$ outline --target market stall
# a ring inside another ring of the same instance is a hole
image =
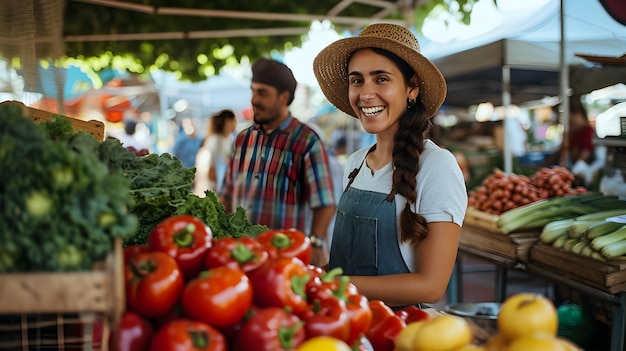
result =
[[[626,326],[626,264],[623,258],[626,253],[623,234],[626,211],[626,203],[617,196],[582,191],[577,194],[555,191],[569,189],[573,176],[567,177],[567,170],[561,167],[558,171],[563,178],[558,179],[548,175],[554,168],[550,170],[543,168],[530,178],[513,174],[507,176],[498,170],[476,191],[470,192],[470,202],[459,245],[459,252],[486,260],[496,266],[495,285],[496,301],[503,301],[507,295],[507,271],[519,270],[549,282],[555,286],[562,287],[567,299],[584,305],[592,311],[590,315],[611,328],[610,350],[614,351],[623,350]],[[510,209],[503,210],[491,204],[498,200],[506,201],[529,191],[523,187],[517,190],[521,180],[538,188],[541,183],[553,192],[540,199],[529,202],[525,205],[511,205]],[[463,268],[459,260],[456,267],[457,281],[455,286],[463,286]],[[509,193],[502,199],[502,190],[514,183]],[[459,301],[463,301],[462,291],[452,293]],[[481,197],[485,190],[488,197]]]

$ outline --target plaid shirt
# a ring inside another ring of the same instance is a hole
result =
[[[265,225],[272,229],[296,228],[305,232],[307,209],[334,205],[332,182],[328,164],[328,157],[320,138],[313,129],[291,116],[269,135],[254,125],[241,132],[234,141],[234,152],[229,163],[222,195],[232,198],[233,209],[241,206],[246,209],[247,216],[251,223]]]

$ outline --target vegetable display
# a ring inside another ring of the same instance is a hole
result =
[[[124,249],[127,312],[148,321],[152,327],[150,350],[163,350],[166,345],[181,344],[191,350],[209,350],[214,345],[221,347],[223,338],[229,350],[295,350],[306,341],[316,338],[325,337],[350,346],[354,350],[368,350],[366,341],[373,323],[373,312],[368,301],[339,269],[327,272],[321,268],[304,263],[297,253],[306,252],[310,244],[303,232],[294,230],[265,231],[256,236],[210,238],[200,272],[192,276],[185,276],[176,258],[179,254],[178,250],[160,250],[155,244],[128,246]],[[428,319],[428,314],[416,308],[407,308],[396,313],[379,301],[400,328],[409,320]],[[156,225],[155,232],[168,227],[173,222],[182,221],[178,228],[185,228],[185,223],[197,223],[198,218],[173,216]],[[392,346],[397,330],[390,334],[386,328],[378,328],[371,336]],[[271,238],[277,236],[286,245],[282,255],[278,254]],[[165,236],[169,244],[178,231],[170,228]],[[148,351],[145,347],[136,351]]]
[[[110,170],[96,156],[108,146],[99,143],[94,136],[82,131],[75,132],[69,119],[59,115],[50,121],[35,123],[18,104],[1,104],[0,109],[0,239],[0,272],[55,271],[91,270],[93,262],[102,261],[112,249],[114,237],[125,239],[135,234],[138,224],[137,218],[128,211],[133,201],[128,197],[130,182],[121,174]]]
[[[540,200],[508,211],[501,214],[498,219],[497,224],[501,231],[506,234],[520,230],[535,228],[542,228],[549,223],[557,220],[568,219],[579,216],[604,210],[613,210],[626,209],[626,201],[622,200],[616,196],[605,196],[600,193],[589,193],[585,194],[577,194],[561,197],[556,197]]]
[[[2,195],[14,201],[21,199],[24,204],[6,206],[1,216],[13,217],[16,223],[10,227],[0,227],[4,233],[19,232],[38,224],[48,232],[60,233],[63,228],[68,237],[82,238],[104,227],[103,234],[121,237],[125,246],[147,243],[150,234],[156,225],[165,219],[175,215],[192,215],[209,225],[215,238],[228,237],[255,236],[268,227],[248,222],[244,208],[238,207],[233,213],[227,213],[214,192],[208,190],[202,198],[191,192],[196,169],[185,167],[179,159],[167,153],[159,154],[138,154],[126,148],[117,139],[109,138],[99,143],[91,134],[74,130],[67,118],[59,115],[54,120],[35,124],[28,118],[23,118],[23,112],[19,105],[7,104],[0,108],[0,118],[2,141],[0,154],[8,156],[2,158]],[[71,201],[64,201],[67,205],[53,210],[69,212],[54,216],[46,217],[60,219],[47,227],[40,221],[31,221],[24,208],[28,203],[28,208],[34,215],[41,216],[60,201],[59,196],[71,196],[75,194],[79,197]],[[82,248],[75,245],[64,245],[61,261],[71,264],[81,260]],[[0,272],[4,261],[10,266],[14,264],[17,248],[9,247],[5,253],[0,252]],[[108,248],[95,244],[106,237],[96,232],[88,242],[92,243],[98,259],[102,258],[101,251],[108,252]],[[32,257],[40,260],[42,264],[68,270],[74,267],[58,267],[57,260],[42,260],[39,253],[31,253]],[[40,250],[56,254],[58,248],[49,243]],[[80,263],[86,268],[91,261],[86,258]],[[85,229],[91,231],[82,235],[71,235]],[[42,145],[42,139],[46,140],[46,146]],[[76,187],[82,187],[79,195]],[[23,218],[14,215],[24,213]],[[85,247],[91,244],[79,243]]]
[[[555,220],[546,224],[541,231],[539,239],[544,243],[566,251],[600,260],[607,260],[623,258],[626,254],[626,208],[612,209],[601,211],[590,211],[589,213],[571,218]]]
[[[567,168],[558,166],[543,167],[530,177],[516,174],[507,174],[499,169],[495,169],[493,173],[485,179],[480,187],[468,193],[468,205],[481,211],[497,215],[515,208],[544,199],[555,197],[560,197],[574,194],[587,193],[586,189],[582,187],[572,188],[574,176]]]

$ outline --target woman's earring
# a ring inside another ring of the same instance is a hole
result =
[[[407,109],[409,109],[415,106],[416,104],[416,99],[408,99],[407,102]]]

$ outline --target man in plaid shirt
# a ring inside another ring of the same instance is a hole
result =
[[[310,234],[314,249],[312,263],[322,266],[328,264],[328,246],[325,242],[329,224],[335,212],[331,175],[329,168],[327,153],[320,138],[314,130],[291,115],[288,108],[294,98],[295,90],[297,84],[292,72],[287,66],[274,60],[260,59],[252,66],[252,105],[254,112],[254,124],[238,134],[234,142],[234,151],[229,164],[220,198],[227,211],[233,211],[239,206],[244,207],[251,223],[266,225],[271,229],[282,229],[295,228]],[[308,210],[312,211],[311,228],[306,228]]]

